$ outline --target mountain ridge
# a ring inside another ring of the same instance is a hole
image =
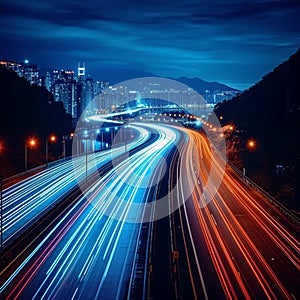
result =
[[[200,94],[204,94],[206,89],[211,92],[220,91],[235,91],[240,92],[240,90],[231,87],[222,83],[216,81],[210,82],[197,77],[190,78],[185,76],[176,77],[165,77],[152,74],[148,72],[142,71],[122,70],[118,70],[118,72],[113,72],[110,70],[104,72],[107,79],[112,85],[116,85],[122,82],[137,78],[150,77],[159,77],[166,78],[177,81],[186,85],[192,88]],[[104,77],[103,75],[98,74],[97,77]],[[133,73],[133,75],[129,76],[127,75]],[[114,79],[110,81],[109,77]]]
[[[214,111],[218,117],[222,116],[221,121],[223,126],[233,124],[236,129],[229,138],[228,142],[232,147],[234,142],[235,152],[243,154],[241,167],[245,166],[248,170],[248,175],[280,201],[300,211],[300,204],[296,201],[299,196],[299,189],[298,185],[300,164],[298,136],[299,135],[300,99],[300,49],[289,58],[280,64],[262,78],[261,80],[239,95],[230,100],[222,102],[216,105]],[[248,139],[255,139],[257,146],[253,151],[247,150],[246,145]]]
[[[225,84],[214,81],[212,82],[206,81],[202,79],[197,77],[191,78],[183,76],[173,79],[176,80],[189,86],[195,90],[200,93],[205,93],[205,90],[210,90],[211,92],[218,91],[236,91],[240,92],[240,91]]]

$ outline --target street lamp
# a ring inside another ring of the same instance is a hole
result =
[[[251,140],[248,140],[247,144],[247,148],[250,149],[254,149],[256,145],[255,141],[253,139],[249,139]]]
[[[25,175],[27,172],[27,150],[28,146],[31,147],[35,147],[37,143],[35,139],[33,138],[29,139],[29,140],[25,142],[24,152],[25,160]]]
[[[86,181],[87,183],[88,173],[88,160],[87,145],[87,139],[88,139],[86,136],[85,143],[85,152],[86,164],[86,168],[85,172],[86,176]]]
[[[48,152],[49,148],[48,150],[49,147],[48,143],[49,141],[53,143],[56,142],[57,138],[55,135],[53,135],[49,136],[46,140],[46,151],[45,149],[46,153],[45,156],[46,164],[46,168],[48,165]]]
[[[85,171],[86,183],[88,179],[88,148],[87,150],[88,146],[88,141],[89,137],[88,132],[87,130],[84,130],[83,139],[85,142],[85,148],[84,146],[85,154]]]
[[[247,155],[246,151],[249,150],[251,151],[255,149],[257,144],[255,140],[253,139],[249,139],[246,143],[246,149],[242,150],[244,151],[244,161],[243,174],[245,177],[246,173],[246,169],[247,159]]]

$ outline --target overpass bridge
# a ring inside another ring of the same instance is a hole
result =
[[[146,106],[142,105],[133,107],[128,107],[127,109],[112,111],[114,112],[103,114],[96,114],[91,112],[85,117],[87,121],[108,121],[119,123],[133,119],[139,118],[144,118],[148,120],[159,121],[169,121],[170,119],[174,119],[179,122],[187,124],[193,122],[198,122],[199,124],[201,114],[201,119],[205,118],[208,113],[212,111],[212,106],[208,104],[198,104],[192,105],[190,104],[181,106],[174,104],[168,105]]]

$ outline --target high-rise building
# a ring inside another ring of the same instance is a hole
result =
[[[45,75],[45,78],[44,85],[48,91],[51,91],[52,80],[51,79],[51,75],[49,71],[47,71]]]
[[[58,70],[53,70],[52,73],[52,84],[53,84],[58,80],[60,79],[60,71]]]
[[[39,76],[38,69],[37,65],[33,64],[29,64],[29,60],[25,60],[25,62],[23,63],[8,61],[0,61],[0,65],[2,65],[16,72],[20,77],[24,77],[30,84],[39,84]]]
[[[80,78],[83,79],[85,78],[85,63],[83,62],[82,66],[79,61],[78,66],[78,81]]]
[[[67,113],[69,113],[73,118],[77,118],[77,88],[76,81],[74,80],[68,80],[58,79],[54,84],[54,97],[55,101],[62,101]]]
[[[53,77],[52,82],[53,82],[51,90],[54,96],[55,101],[62,101],[65,109],[68,113],[72,115],[72,117],[76,119],[78,114],[77,109],[77,84],[74,78],[74,70],[53,70]]]
[[[4,61],[0,61],[0,65],[5,66],[5,67],[14,71],[21,77],[23,76],[23,71],[22,64],[18,62],[15,62],[3,60]]]
[[[74,71],[72,70],[62,70],[60,71],[61,77],[59,78],[64,79],[67,81],[71,81],[74,80]]]
[[[84,100],[83,105],[84,109],[91,103],[94,97],[94,89],[93,78],[89,77],[87,77],[85,81],[85,89]],[[91,109],[93,109],[92,105],[90,108]]]
[[[53,94],[55,101],[61,101],[66,109],[67,113],[71,114],[75,121],[79,118],[89,103],[92,103],[93,99],[105,90],[109,88],[109,81],[94,81],[92,77],[88,76],[86,79],[86,74],[85,63],[78,63],[78,68],[77,79],[73,70],[58,70],[46,71],[44,76],[39,77],[38,66],[33,64],[29,64],[29,60],[25,60],[23,63],[8,61],[0,61],[0,64],[16,72],[20,77],[24,77],[31,84],[37,84],[44,87]],[[96,111],[98,107],[91,106],[89,109]]]
[[[39,79],[39,85],[46,88],[49,92],[51,92],[51,88],[52,84],[51,75],[49,71],[47,71],[45,75],[46,76],[41,76]]]
[[[70,81],[74,80],[74,71],[72,70],[53,70],[52,77],[52,81],[54,84],[57,80],[61,80]]]
[[[109,88],[109,82],[107,81],[94,81],[94,88],[93,86],[94,92],[94,97],[98,96],[101,93],[105,90]]]
[[[84,82],[83,80],[79,80],[76,85],[77,92],[76,96],[77,110],[77,118],[81,118],[80,117],[83,111],[83,102],[84,90],[85,90],[84,86]]]
[[[85,92],[86,88],[85,83],[85,64],[83,61],[82,65],[79,61],[78,65],[77,74],[77,93],[76,97],[77,107],[77,117],[79,118],[85,108],[86,103],[85,98]]]
[[[29,64],[29,63],[27,60],[23,65],[23,76],[26,80],[30,82],[30,84],[39,84],[39,74],[37,65],[33,64]]]

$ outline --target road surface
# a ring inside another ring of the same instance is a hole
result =
[[[140,222],[143,218],[147,205],[138,205],[155,199],[156,193],[151,193],[152,187],[156,187],[155,181],[162,171],[164,166],[164,158],[177,142],[179,137],[176,130],[161,126],[152,125],[151,130],[157,130],[157,137],[152,144],[145,147],[116,166],[92,186],[86,194],[78,199],[76,203],[62,218],[55,220],[55,226],[45,237],[37,247],[26,257],[21,265],[1,284],[0,291],[4,298],[37,299],[95,299],[99,298],[110,299],[124,298],[127,292],[130,275],[132,270],[137,240],[143,223]],[[148,199],[150,194],[154,199]]]
[[[86,178],[86,156],[79,156],[47,169],[11,186],[3,191],[3,246],[4,248],[11,243],[27,229],[31,225],[48,211],[56,204],[63,200],[69,193],[77,187],[78,182],[84,182]],[[88,175],[95,171],[124,153],[124,146],[116,146],[108,150],[87,155],[88,165]],[[127,148],[128,151],[138,147],[146,141],[149,137],[149,132],[142,128],[132,127],[137,133],[137,137],[128,143]],[[76,172],[74,172],[74,164],[76,167]]]
[[[289,222],[285,216],[234,172],[211,144],[206,136],[196,131],[178,127],[142,123],[136,126],[157,134],[151,145],[146,145],[117,165],[89,188],[85,196],[79,196],[75,205],[53,221],[52,230],[46,232],[42,241],[11,271],[3,270],[0,275],[0,290],[2,298],[39,299],[135,299],[139,295],[146,299],[294,299],[300,298],[300,259],[299,228]],[[164,206],[155,200],[161,197],[165,199]],[[167,208],[167,214],[162,214],[162,209]],[[141,223],[150,217],[150,222]]]
[[[224,164],[223,160],[209,143],[205,136],[191,130],[187,130],[190,138],[185,148],[186,153],[177,174],[179,183],[176,200],[184,204],[179,211],[180,217],[180,225],[186,250],[182,256],[186,255],[189,266],[189,273],[195,299],[204,298],[216,298],[245,299],[253,298],[264,299],[294,299],[300,297],[300,259],[299,228],[291,225],[282,213],[273,206],[261,195],[240,178],[227,166],[223,172]],[[184,202],[184,194],[188,190],[193,190],[192,196]],[[223,180],[218,188],[212,183],[218,181],[218,177]],[[184,291],[180,292],[184,295]]]

